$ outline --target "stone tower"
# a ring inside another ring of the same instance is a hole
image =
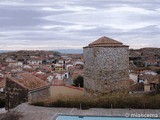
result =
[[[87,46],[83,48],[84,62],[85,62],[84,69],[84,87],[86,91],[96,93],[102,93],[115,92],[120,91],[127,90],[129,86],[128,84],[129,74],[129,46],[124,45],[120,42],[104,36],[95,41],[91,43]]]

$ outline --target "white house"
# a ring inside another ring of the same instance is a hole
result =
[[[58,64],[62,64],[63,65],[64,64],[64,60],[58,60]]]
[[[146,67],[150,65],[158,65],[158,60],[147,60],[144,62],[145,66]]]
[[[54,77],[51,75],[47,77],[47,81],[50,83],[52,83]]]
[[[32,58],[28,60],[27,61],[28,64],[37,65],[42,64],[42,59],[40,58]]]
[[[18,67],[23,67],[23,63],[21,62],[17,62],[16,65]]]
[[[64,80],[62,79],[67,78],[67,80],[69,76],[67,72],[65,73],[55,73],[56,76],[54,77],[59,80]]]
[[[153,71],[147,70],[142,73],[144,74],[153,75],[157,75],[157,73]]]
[[[71,64],[67,65],[66,64],[66,69],[68,72],[69,68],[73,68],[75,67]]]
[[[32,69],[32,67],[28,65],[24,65],[23,68],[26,69]]]
[[[5,76],[1,73],[0,72],[0,77],[3,78]]]
[[[5,59],[5,62],[14,62],[16,61],[9,57]]]
[[[23,63],[21,62],[9,62],[9,65],[7,66],[12,67],[23,67]]]
[[[84,63],[80,61],[76,61],[74,64],[76,67],[76,65],[80,65],[84,66]]]
[[[131,78],[136,84],[138,81],[138,75],[136,74],[130,73],[129,76],[130,80]]]

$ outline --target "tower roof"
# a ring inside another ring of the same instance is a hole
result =
[[[122,45],[124,44],[120,42],[105,36],[104,36],[100,38],[91,43],[90,43],[88,47],[97,46],[97,47],[100,46],[109,46],[113,47],[116,46],[114,47],[118,46],[116,47],[120,46],[124,46],[129,47],[125,45]]]

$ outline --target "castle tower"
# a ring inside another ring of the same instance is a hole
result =
[[[115,92],[120,91],[127,90],[129,86],[128,84],[129,74],[129,46],[124,45],[120,42],[104,36],[95,41],[91,43],[87,46],[83,48],[84,62],[85,62],[84,67],[84,87],[86,91],[96,93],[94,92],[102,93]]]

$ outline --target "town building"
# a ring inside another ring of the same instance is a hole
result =
[[[124,91],[128,90],[129,86],[128,82],[129,78],[129,46],[125,45],[124,45],[120,42],[104,36],[95,41],[91,43],[87,46],[83,48],[84,64],[84,87],[86,91],[96,93],[100,93],[104,94],[110,92],[115,92]]]
[[[28,60],[27,61],[28,64],[37,65],[42,64],[42,60],[44,59],[41,58],[31,58]]]
[[[144,65],[145,67],[150,66],[154,66],[158,65],[159,60],[146,60],[145,62],[144,60]]]
[[[84,65],[84,63],[80,61],[76,61],[74,64],[76,69],[83,69]]]
[[[7,75],[6,82],[6,109],[14,108],[15,107],[20,104],[24,102],[34,103],[35,102],[42,101],[50,97],[50,87],[47,83],[40,79],[29,73],[18,73],[20,74],[15,74],[8,76]]]
[[[140,80],[142,81],[143,79],[144,87],[144,92],[153,92],[157,90],[157,88],[160,84],[160,75],[145,74],[144,74],[140,76]]]
[[[0,93],[4,93],[5,87],[5,78],[1,77],[0,78]]]
[[[54,71],[61,72],[59,71],[64,71],[64,69],[63,65],[59,64],[55,64],[54,69],[56,70]]]

